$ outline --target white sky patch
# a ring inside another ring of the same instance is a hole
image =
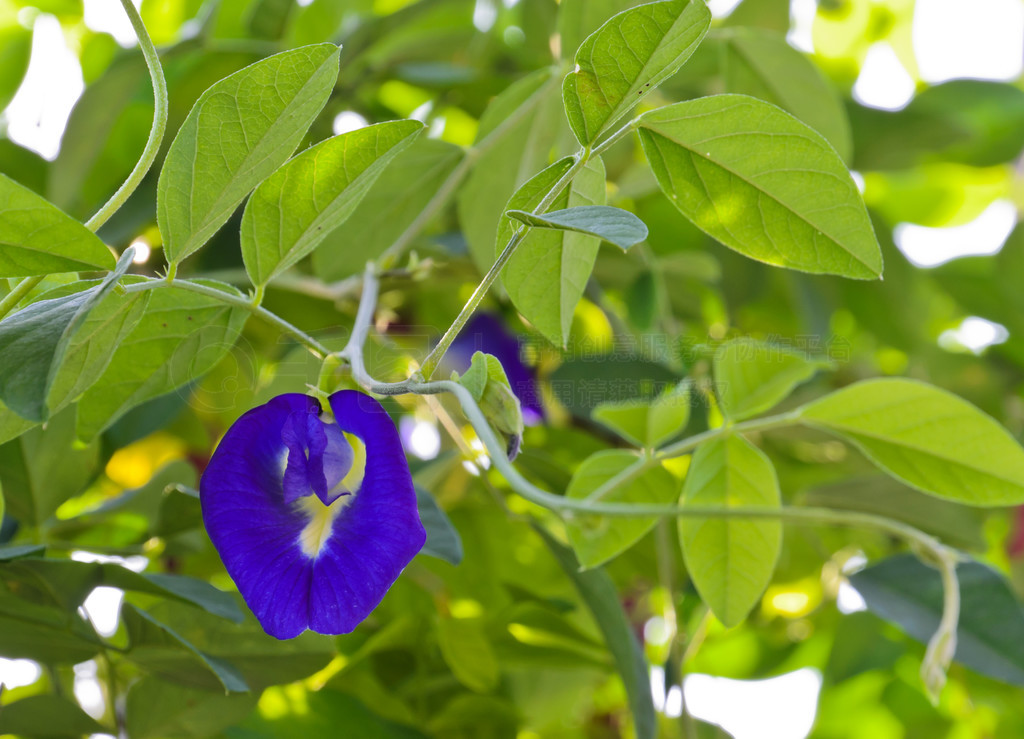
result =
[[[722,18],[729,15],[742,0],[708,0],[708,7],[714,18]]]
[[[845,579],[840,582],[836,601],[838,610],[843,614],[847,614],[867,610],[867,605],[860,593]]]
[[[105,705],[102,688],[97,678],[98,672],[98,667],[95,660],[90,660],[73,666],[74,676],[73,689],[75,697],[84,712],[96,719],[102,718],[105,712]]]
[[[92,31],[110,33],[122,47],[133,47],[137,42],[137,38],[126,13],[118,0],[84,0],[84,22]],[[141,6],[141,0],[132,0],[137,9]]]
[[[889,44],[880,42],[874,44],[869,48],[858,78],[853,88],[853,95],[856,100],[866,106],[888,110],[897,110],[904,107],[913,97],[915,90],[915,82],[903,66]]]
[[[1009,333],[1005,326],[980,317],[971,316],[964,319],[958,328],[945,331],[939,336],[938,341],[940,347],[953,351],[961,351],[965,349],[978,356],[991,346],[1003,343],[1009,338]]]
[[[112,636],[117,632],[120,614],[120,607],[124,597],[124,591],[118,588],[105,586],[100,586],[93,589],[82,605],[88,616],[90,621],[101,636],[108,637]]]
[[[102,636],[111,636],[117,631],[124,594],[121,589],[107,586],[100,586],[93,589],[83,604],[82,608],[89,620]],[[136,572],[142,572],[148,564],[148,558],[137,555],[126,557],[98,554],[86,551],[78,550],[71,553],[71,560],[83,562],[99,562],[119,565]],[[78,680],[76,666],[76,696]]]
[[[939,83],[950,79],[966,77],[1003,80],[1013,79],[1020,75],[1024,61],[1024,4],[1019,0],[972,0],[968,3],[958,0],[916,0],[913,24],[913,45],[922,78],[931,83]]]
[[[959,257],[977,255],[992,255],[1000,250],[1017,222],[1017,212],[1012,202],[1002,199],[995,201],[973,221],[956,227],[934,228],[905,223],[897,225],[894,231],[895,242],[906,257],[916,265],[922,267],[933,267]]]
[[[334,135],[339,135],[357,130],[367,126],[369,122],[361,115],[353,111],[343,111],[334,117],[332,127]]]
[[[850,170],[850,175],[859,191],[862,195],[865,191],[865,180],[863,176],[859,171],[855,170]]]
[[[151,256],[151,247],[149,243],[143,239],[137,239],[131,243],[131,246],[135,248],[136,252],[132,260],[133,264],[145,264]]]
[[[804,668],[794,672],[765,680],[744,681],[698,674],[689,675],[684,679],[683,688],[687,709],[697,718],[720,726],[733,735],[734,739],[806,739],[813,726],[822,680],[820,673],[812,668]]]
[[[473,24],[478,31],[485,33],[493,27],[498,17],[498,8],[496,4],[496,0],[476,0],[473,15]]]
[[[52,161],[57,155],[70,112],[85,88],[80,66],[76,57],[66,45],[59,21],[51,15],[39,15],[35,21],[31,57],[26,75],[16,95],[4,112],[7,123],[7,136],[14,142],[39,154]]]
[[[814,53],[813,45],[812,28],[817,9],[816,0],[792,0],[790,7],[791,11],[791,18],[790,29],[787,35],[787,39],[792,46],[807,53]]]
[[[41,677],[41,668],[36,662],[26,659],[9,659],[0,657],[0,683],[6,689],[12,689],[31,685]]]
[[[424,420],[420,420],[410,416],[403,416],[400,421],[400,434],[409,452],[421,459],[428,460],[436,458],[440,451],[441,445],[441,439],[440,434],[435,424]]]

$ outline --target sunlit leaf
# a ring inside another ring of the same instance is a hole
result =
[[[998,506],[1024,503],[1024,450],[1001,425],[969,403],[941,389],[913,380],[890,378],[863,381],[844,388],[804,407],[800,414],[804,422],[833,432],[852,442],[885,472],[922,491],[958,502],[979,506]]]
[[[789,348],[745,338],[739,338],[724,343],[718,348],[714,360],[715,387],[723,412],[732,419],[738,420],[758,414],[770,409],[786,398],[796,386],[813,376],[822,364],[810,360],[801,353]]]
[[[705,4],[698,0],[667,0],[638,6],[615,15],[584,41],[575,55],[576,68],[566,76],[563,85],[563,100],[571,128],[583,145],[590,145],[663,81],[676,72],[695,50],[709,28],[711,15]]]
[[[241,227],[241,250],[248,274],[254,284],[263,285],[310,253],[350,216],[370,187],[396,155],[406,148],[423,127],[418,121],[395,121],[371,126],[332,138],[306,150],[285,164],[258,186],[246,204]]]
[[[199,98],[170,146],[159,178],[157,208],[158,220],[168,261],[176,265],[208,241],[255,186],[287,160],[328,98],[337,77],[339,49],[332,44],[318,44],[284,52],[264,59],[216,83]]]
[[[441,185],[458,165],[464,155],[460,147],[441,140],[418,137],[406,150],[398,154],[393,162],[369,189],[342,229],[335,230],[312,254],[314,272],[323,280],[338,280],[361,273],[367,261],[380,257],[415,221]]]
[[[808,272],[836,274],[859,279],[876,279],[882,272],[881,253],[860,194],[850,174],[830,145],[817,133],[776,106],[744,95],[718,95],[662,107],[642,116],[639,131],[645,153],[663,191],[683,214],[715,239],[745,255],[770,264]]]
[[[79,223],[62,212],[43,198],[4,175],[0,173],[0,277],[22,277],[67,272],[114,269],[115,260],[111,253],[98,237]]]
[[[772,577],[781,547],[782,533],[781,522],[768,518],[709,518],[685,516],[679,518],[679,535],[688,572],[702,598],[717,618],[728,627],[738,625],[757,604]],[[769,459],[758,449],[739,435],[704,443],[693,456],[685,482],[681,502],[683,506],[713,506],[726,508],[747,506],[776,507],[781,505],[780,491],[775,471]]]
[[[636,518],[608,517],[579,513],[566,525],[570,540],[582,567],[591,568],[602,564],[628,549],[643,537],[658,521],[658,517]],[[654,465],[616,486],[600,499],[605,502],[669,505],[678,498],[679,488],[677,480],[660,465]],[[585,460],[576,471],[566,492],[569,498],[585,500],[599,488],[641,461],[637,454],[624,450],[606,450],[593,455]]]
[[[574,310],[584,291],[599,250],[600,239],[581,233],[543,229],[531,231],[519,245],[502,273],[502,280],[516,308],[553,344],[563,345],[568,337]],[[580,171],[553,204],[549,211],[585,205],[601,205],[605,198],[605,174],[603,162],[595,157]],[[510,199],[506,210],[533,211],[548,192],[573,163],[568,157],[553,164],[524,184]],[[498,230],[496,253],[501,252],[515,231],[512,219],[503,218]]]

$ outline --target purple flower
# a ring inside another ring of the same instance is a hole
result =
[[[318,400],[301,394],[283,394],[247,412],[230,428],[212,456],[199,485],[203,516],[209,536],[243,597],[267,633],[280,639],[294,638],[308,628],[323,634],[349,633],[369,615],[424,543],[426,535],[420,522],[412,480],[396,428],[382,406],[368,395],[349,390],[333,394],[328,400],[335,419],[324,421]]]
[[[490,314],[483,313],[476,315],[468,322],[449,348],[448,361],[456,371],[463,373],[469,368],[474,352],[479,351],[495,356],[501,363],[513,392],[520,401],[524,422],[528,425],[535,425],[544,421],[545,414],[534,370],[522,361],[522,343],[519,337],[508,330],[500,319]]]

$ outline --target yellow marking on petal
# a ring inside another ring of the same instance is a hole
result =
[[[322,550],[331,536],[333,523],[342,510],[348,506],[354,496],[350,494],[342,496],[329,505],[324,505],[317,495],[311,495],[300,499],[297,503],[301,511],[307,515],[309,519],[300,534],[299,538],[300,548],[305,555],[311,558],[316,558]]]
[[[366,456],[366,446],[358,436],[345,432],[344,436],[352,448],[353,458],[351,466],[348,472],[336,486],[332,489],[331,493],[344,492],[357,493],[365,476]]]

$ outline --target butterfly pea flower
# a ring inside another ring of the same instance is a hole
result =
[[[213,454],[199,485],[203,520],[214,545],[243,598],[267,633],[279,639],[293,638],[308,628],[323,634],[349,633],[373,611],[410,561],[421,549],[427,537],[419,518],[414,487],[398,433],[388,414],[375,399],[350,389],[329,396],[330,414],[322,413],[319,400],[302,394],[283,394],[247,412],[231,426]]]

